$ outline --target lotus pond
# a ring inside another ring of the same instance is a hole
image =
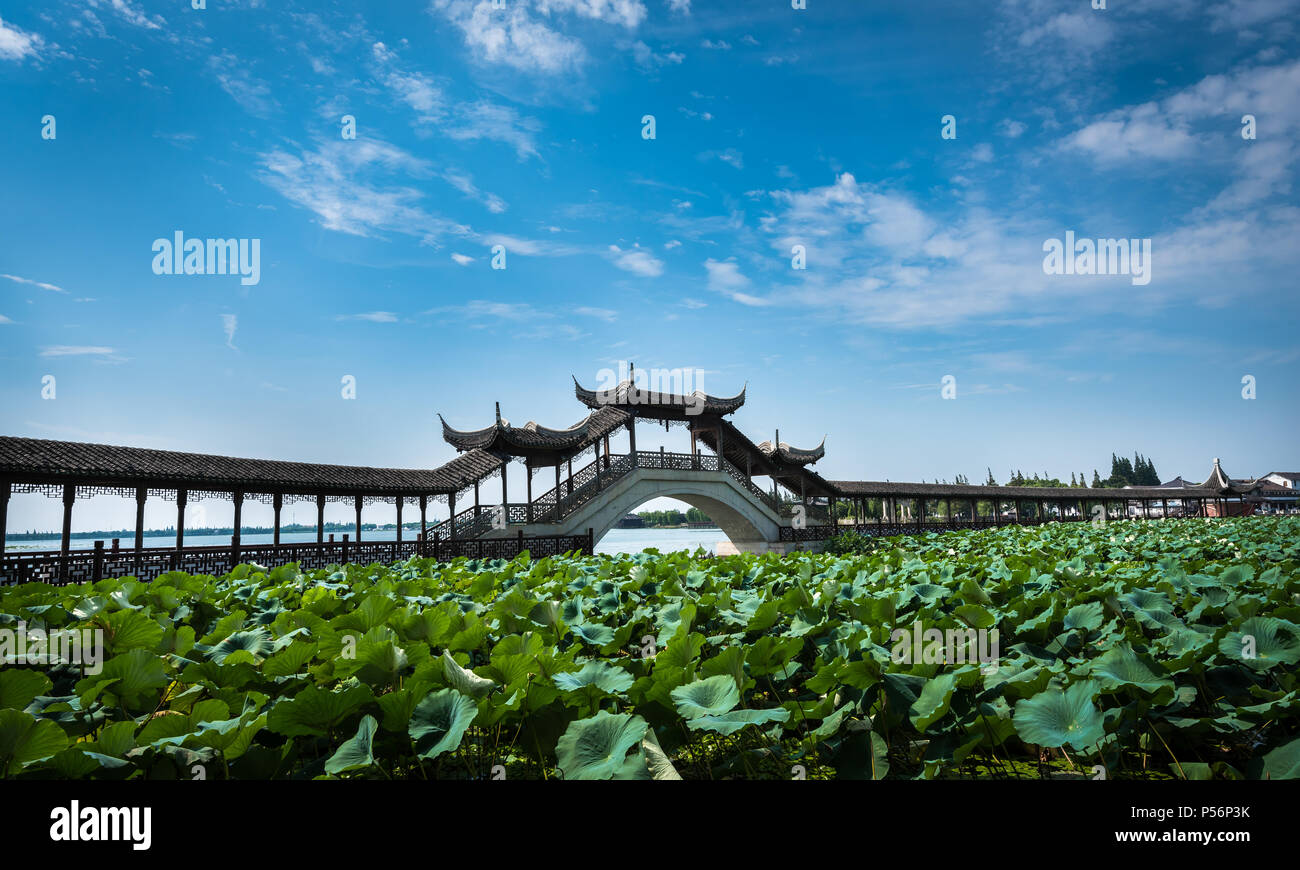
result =
[[[467,779],[1300,778],[1300,518],[1058,524],[888,539],[849,555],[805,554],[709,558],[681,553],[440,563],[424,560],[313,571],[244,565],[222,578],[171,573],[147,584],[128,577],[66,588],[33,583],[0,592],[0,778],[362,778]],[[32,639],[73,630],[98,630],[103,654],[96,668],[39,656]],[[928,640],[969,638],[958,650]]]

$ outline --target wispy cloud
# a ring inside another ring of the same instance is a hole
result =
[[[611,324],[617,319],[617,314],[614,310],[594,307],[580,306],[573,310],[576,315],[597,318]]]
[[[227,346],[232,349],[237,349],[233,342],[238,323],[237,319],[237,315],[233,314],[224,313],[220,315]]]
[[[262,155],[260,179],[289,200],[315,213],[324,228],[364,237],[378,237],[390,232],[416,237],[429,244],[446,235],[468,236],[470,228],[429,212],[422,205],[424,193],[404,183],[381,184],[379,177],[401,179],[431,177],[434,171],[428,162],[383,141],[358,139],[354,141],[320,141],[314,149],[296,151],[281,147]]]
[[[96,361],[109,362],[124,362],[125,358],[118,356],[113,347],[98,346],[54,345],[44,347],[39,354],[43,358],[53,358],[86,356],[96,358]]]
[[[334,320],[343,321],[362,321],[376,323],[392,323],[397,322],[398,318],[395,313],[384,311],[375,311],[373,312],[337,315]]]
[[[55,285],[9,274],[0,273],[0,277],[22,284],[34,286],[47,291],[62,293],[66,293],[66,290]]]
[[[247,62],[228,52],[209,58],[209,66],[221,87],[246,111],[259,118],[269,118],[279,107],[268,85],[258,79],[249,71]]]

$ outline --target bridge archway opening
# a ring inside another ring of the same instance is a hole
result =
[[[629,514],[649,506],[649,510],[680,510],[684,515],[689,508],[696,508],[716,524],[716,529],[687,529],[699,535],[682,535],[682,546],[671,548],[695,550],[695,541],[710,541],[704,548],[716,552],[717,546],[725,540],[735,544],[765,541],[765,536],[753,517],[709,493],[707,488],[683,484],[668,491],[660,492],[649,498],[643,494],[633,493],[612,503],[593,529],[597,552],[623,552],[628,548],[602,546],[605,537]],[[665,550],[660,541],[658,549]],[[637,547],[633,552],[639,552],[642,547]]]

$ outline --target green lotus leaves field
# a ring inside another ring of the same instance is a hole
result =
[[[1300,769],[1300,518],[1051,524],[864,542],[857,554],[711,557],[683,553],[436,563],[426,560],[301,572],[293,564],[268,571],[245,564],[223,578],[170,573],[149,584],[127,578],[65,588],[39,584],[0,589],[0,629],[10,641],[0,664],[0,778],[720,779],[725,778],[1297,778]],[[104,652],[99,669],[37,659],[12,641],[70,630],[98,630]]]

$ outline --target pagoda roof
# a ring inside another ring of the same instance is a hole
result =
[[[825,457],[825,436],[817,447],[809,449],[797,448],[779,440],[779,429],[775,441],[775,447],[773,441],[764,441],[757,445],[758,449],[770,458],[775,458],[786,464],[802,466],[809,465]]]
[[[1201,486],[1203,488],[1210,488],[1219,491],[1229,490],[1233,489],[1233,482],[1221,468],[1219,459],[1215,457],[1211,474]]]
[[[592,415],[566,429],[547,428],[531,421],[521,426],[514,426],[501,417],[499,403],[497,403],[495,423],[483,428],[472,430],[459,430],[452,427],[439,415],[445,440],[459,451],[480,450],[500,456],[519,456],[531,459],[572,450],[587,442]]]
[[[688,394],[667,393],[638,387],[635,382],[635,370],[632,369],[630,377],[612,388],[601,390],[586,389],[574,378],[575,395],[587,408],[616,407],[638,416],[657,419],[684,420],[704,414],[719,416],[733,413],[744,404],[747,385],[737,395],[730,397],[716,397],[697,390]]]

